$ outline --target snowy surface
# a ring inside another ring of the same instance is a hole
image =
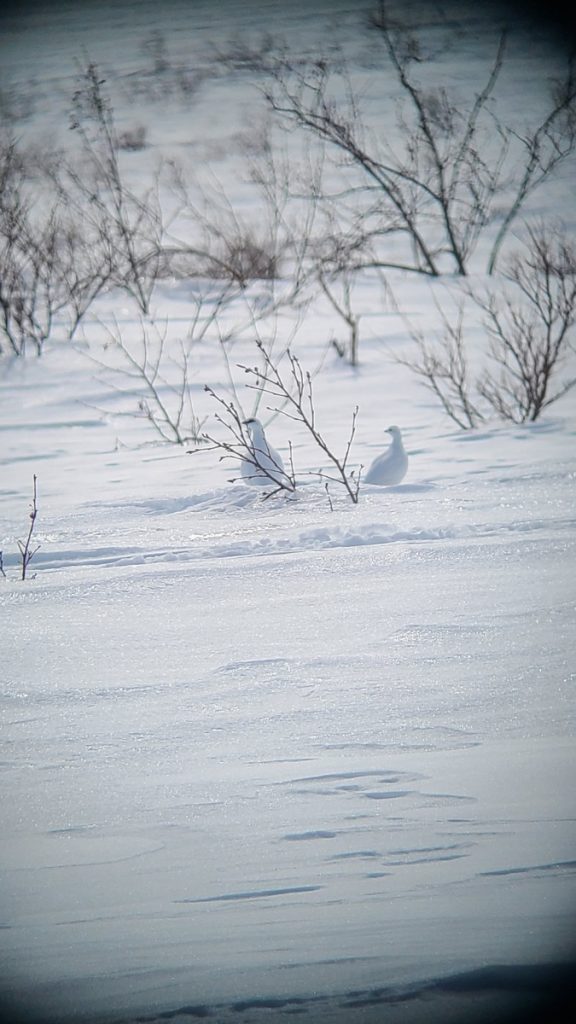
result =
[[[555,986],[572,954],[576,902],[574,805],[575,523],[574,518],[576,414],[569,395],[532,427],[489,424],[486,429],[459,433],[409,372],[390,357],[408,345],[405,328],[367,279],[357,293],[363,312],[359,368],[354,370],[325,349],[333,327],[328,309],[312,310],[296,337],[299,356],[311,369],[324,362],[314,384],[324,434],[342,449],[355,404],[360,408],[353,463],[367,465],[389,442],[383,428],[399,423],[410,459],[408,475],[396,488],[363,487],[357,507],[333,486],[330,501],[313,475],[319,456],[305,436],[279,415],[269,421],[267,436],[285,459],[293,441],[298,494],[264,500],[211,452],[159,445],[145,421],[131,417],[138,396],[110,390],[108,374],[94,365],[103,323],[116,315],[128,337],[140,327],[125,295],[102,298],[77,346],[50,344],[41,358],[0,365],[1,542],[7,579],[1,581],[3,742],[0,856],[3,992],[22,1012],[52,1021],[275,1020],[424,1022],[479,1019],[521,996]],[[138,59],[140,37],[158,26],[161,4],[110,5],[110,19],[95,5],[29,9],[7,22],[5,78],[22,88],[31,55],[53,117],[73,77],[77,46],[88,41],[93,56],[129,70]],[[235,83],[224,75],[205,86],[206,102],[165,119],[154,105],[147,116],[158,149],[187,135],[232,137],[253,98],[249,76]],[[232,8],[225,31],[266,29],[272,12],[289,41],[323,39],[333,6],[253,3]],[[553,42],[522,27],[512,41],[510,109],[523,74],[534,90],[555,71]],[[221,386],[227,375],[217,344],[198,350],[192,391],[199,416],[215,412],[202,385]],[[176,338],[186,328],[190,293],[186,284],[165,282],[154,302]],[[25,583],[18,579],[17,540],[26,534],[33,473],[39,485],[38,550]],[[394,293],[421,325],[434,307],[430,286],[399,278]],[[218,29],[212,4],[197,4],[190,46],[205,57]],[[574,183],[567,171],[539,201],[544,210],[558,211]],[[174,20],[159,26],[180,50],[186,5],[174,4]],[[468,72],[456,50],[445,59],[456,83]],[[489,21],[478,34],[475,60],[497,33]],[[355,5],[342,5],[341,32],[357,22]],[[249,339],[236,346],[232,363],[251,360]],[[46,129],[41,108],[26,129]],[[352,55],[366,40],[349,32]],[[133,47],[119,45],[130,22]],[[254,395],[239,391],[248,413]]]

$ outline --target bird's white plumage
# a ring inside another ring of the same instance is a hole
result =
[[[249,431],[251,442],[248,453],[249,459],[243,459],[241,463],[241,476],[246,484],[259,487],[271,487],[275,484],[291,489],[291,484],[284,470],[283,460],[279,454],[268,442],[261,422],[256,418],[244,421]]]
[[[396,426],[391,426],[386,430],[392,436],[392,441],[386,452],[376,458],[372,463],[364,477],[364,483],[388,486],[392,486],[401,482],[405,476],[408,468],[408,457],[404,448],[400,429]]]

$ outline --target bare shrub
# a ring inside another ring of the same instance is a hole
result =
[[[72,336],[84,314],[110,277],[111,268],[104,252],[89,245],[83,231],[83,222],[73,216],[65,195],[53,187],[41,162],[50,163],[49,154],[31,156],[17,146],[13,139],[0,141],[0,329],[14,355],[25,355],[30,346],[39,356],[58,316],[67,326],[68,337]],[[41,188],[42,202],[38,197]]]
[[[224,273],[244,287],[252,280],[272,280],[278,276],[278,255],[270,242],[260,241],[247,229],[243,234],[237,237],[222,237],[221,242],[221,254],[215,257],[212,266],[212,276],[219,277]]]
[[[504,266],[502,287],[493,287],[483,294],[471,289],[468,294],[484,315],[483,322],[489,338],[489,364],[473,379],[470,372],[463,331],[464,301],[459,302],[456,321],[438,307],[443,323],[443,334],[433,344],[411,327],[411,333],[418,346],[418,358],[398,360],[410,368],[436,396],[451,419],[463,429],[473,428],[492,414],[505,421],[520,423],[537,421],[543,411],[576,386],[576,376],[558,379],[571,349],[571,331],[576,321],[576,251],[560,227],[528,228],[523,249],[510,256]]]
[[[324,437],[318,426],[313,392],[312,375],[303,369],[299,360],[290,350],[286,349],[287,371],[282,371],[280,360],[274,360],[261,342],[255,342],[263,365],[241,367],[253,382],[248,385],[262,395],[269,396],[277,403],[269,408],[285,417],[303,425],[332,467],[331,473],[320,469],[316,475],[326,483],[335,482],[343,486],[353,503],[358,503],[361,470],[349,470],[349,459],[355,434],[358,408],[353,411],[349,437],[343,455],[337,454]]]
[[[515,142],[520,153],[520,171],[515,180],[513,197],[501,221],[488,261],[488,274],[494,273],[502,245],[511,227],[521,212],[527,198],[542,184],[549,179],[554,170],[573,153],[576,145],[576,59],[573,53],[570,59],[565,76],[553,83],[550,110],[542,122],[531,130],[519,131],[510,127],[506,129],[511,140]]]
[[[223,409],[225,415],[215,414],[216,421],[225,428],[226,433],[223,439],[204,431],[203,438],[208,444],[207,451],[214,450],[219,452],[220,461],[231,458],[248,468],[248,479],[251,473],[258,477],[269,480],[271,490],[266,490],[264,500],[283,492],[293,493],[296,489],[296,484],[292,454],[292,447],[290,443],[290,469],[286,469],[279,459],[270,456],[270,449],[267,444],[265,451],[259,452],[255,447],[248,425],[250,421],[246,421],[234,401],[225,399],[209,386],[205,386],[205,390]],[[235,482],[243,477],[233,477],[229,482]]]
[[[270,196],[261,191],[255,197],[259,202],[259,224],[255,224],[253,218],[248,219],[240,213],[219,181],[214,176],[207,182],[186,176],[181,166],[173,162],[171,166],[171,188],[178,212],[174,219],[179,225],[171,227],[163,252],[178,262],[187,255],[194,258],[195,275],[230,283],[235,288],[243,290],[253,281],[274,282],[281,276],[285,257],[290,255],[290,236],[280,211]],[[293,260],[289,274],[293,283],[288,290],[291,300],[296,300],[298,289]]]
[[[292,326],[288,339],[282,324],[281,339],[277,335],[280,317],[278,308],[274,306],[262,317],[248,301],[245,321],[238,319],[226,335],[220,335],[222,352],[227,372],[229,397],[224,398],[219,390],[208,387],[204,388],[220,405],[226,416],[217,415],[217,419],[226,429],[229,436],[221,439],[209,434],[204,435],[213,450],[220,450],[223,458],[233,457],[250,464],[254,462],[250,435],[243,428],[246,420],[253,419],[267,400],[274,399],[274,404],[265,406],[268,412],[300,424],[311,436],[315,445],[331,465],[329,471],[321,470],[308,474],[322,479],[328,491],[328,485],[334,482],[343,486],[354,503],[358,501],[361,466],[358,471],[349,469],[350,455],[356,427],[357,409],[353,413],[350,434],[343,454],[338,454],[326,440],[318,425],[313,390],[313,377],[321,370],[323,358],[314,372],[304,370],[299,360],[292,352],[291,345],[299,329],[304,308]],[[249,331],[254,345],[255,361],[250,365],[239,363],[235,364],[247,377],[246,388],[255,394],[255,402],[248,416],[244,412],[230,361],[230,345]],[[292,490],[296,487],[291,440],[289,441],[290,467],[280,489]],[[278,473],[272,465],[271,478],[278,484]],[[265,333],[261,331],[262,321],[269,328]]]
[[[213,332],[220,339],[218,320],[232,296],[226,286],[202,292],[200,288],[190,297],[191,313],[186,338],[174,339],[168,338],[168,324],[141,318],[139,337],[126,339],[119,324],[101,325],[104,333],[103,355],[99,356],[89,353],[90,360],[106,373],[106,380],[112,390],[135,400],[134,408],[126,414],[138,418],[145,418],[161,441],[180,445],[202,442],[203,421],[196,412],[191,383],[195,350]]]
[[[3,140],[0,149],[0,311],[2,331],[13,353],[17,355],[24,354],[27,344],[33,343],[38,354],[50,330],[54,308],[50,278],[45,279],[43,250],[53,250],[54,244],[53,216],[49,216],[47,224],[34,225],[32,221],[32,201],[26,193],[23,160],[14,140]]]
[[[124,94],[130,101],[143,100],[147,103],[164,103],[170,100],[190,101],[200,89],[205,80],[213,74],[212,69],[198,68],[185,62],[176,62],[169,52],[164,34],[158,30],[154,30],[142,41],[140,49],[146,60],[146,65],[130,72],[122,76],[119,84]]]
[[[66,319],[68,340],[72,339],[85,315],[95,300],[114,278],[114,264],[112,255],[107,247],[92,246],[83,231],[83,225],[79,226],[72,217],[66,215],[59,232],[57,256],[57,268],[66,300],[60,309]]]
[[[104,80],[100,77],[97,66],[91,63],[80,72],[78,87],[74,94],[71,128],[79,134],[83,158],[81,164],[68,162],[56,177],[60,193],[81,217],[91,243],[103,256],[103,261],[109,263],[111,283],[122,288],[135,299],[141,312],[147,313],[159,266],[163,233],[162,214],[159,201],[157,178],[144,193],[137,194],[127,186],[118,158],[119,142],[110,101],[103,90]]]
[[[33,534],[38,514],[37,495],[37,478],[35,474],[33,476],[33,495],[31,505],[31,510],[29,515],[30,523],[28,533],[24,541],[18,540],[17,542],[20,553],[21,563],[21,580],[25,580],[30,563],[40,547],[40,543],[33,547],[32,542]]]
[[[475,296],[475,300],[485,313],[485,324],[490,337],[490,353],[496,370],[486,369],[477,382],[478,392],[500,418],[517,422],[536,421],[543,411],[576,385],[576,376],[557,383],[558,374],[564,364],[570,348],[570,332],[576,320],[576,248],[567,240],[562,228],[528,228],[524,249],[508,258],[503,271],[505,279],[511,287],[502,296],[493,292],[486,297]]]
[[[576,86],[571,62],[553,96],[545,119],[522,132],[502,122],[492,101],[505,59],[505,35],[502,35],[484,85],[475,97],[466,100],[426,83],[424,71],[427,62],[422,39],[404,24],[393,23],[383,2],[371,19],[397,83],[399,100],[394,124],[377,133],[371,129],[346,68],[324,58],[296,66],[284,58],[271,69],[272,82],[263,90],[270,109],[282,124],[310,135],[323,149],[337,184],[321,185],[320,202],[335,213],[343,236],[352,241],[356,268],[376,265],[436,276],[448,270],[464,276],[479,239],[498,219],[500,223],[489,259],[489,270],[493,271],[503,241],[526,200],[576,148]],[[503,193],[508,197],[502,214]]]
[[[395,361],[408,367],[436,397],[447,415],[463,430],[472,429],[485,419],[477,405],[474,382],[471,377],[463,334],[464,318],[464,298],[458,302],[455,320],[435,301],[442,325],[440,331],[432,341],[427,338],[422,330],[416,329],[405,317],[412,338],[417,347],[417,357],[409,359],[395,356]]]
[[[205,69],[198,69],[184,65],[170,64],[163,72],[149,71],[135,71],[122,78],[120,84],[122,91],[129,101],[147,102],[146,104],[166,103],[168,101],[178,101],[187,105],[197,96],[206,80],[210,77],[210,72]]]
[[[111,389],[134,400],[134,408],[125,415],[146,419],[158,437],[165,442],[182,445],[198,441],[201,435],[202,422],[195,412],[190,385],[194,338],[181,339],[176,343],[168,343],[166,325],[141,320],[139,337],[126,340],[117,322],[111,326],[103,325],[105,340],[103,346],[104,353],[111,353],[112,359],[90,355],[89,359],[106,372],[106,380]]]
[[[39,91],[35,83],[30,81],[25,85],[19,85],[18,87],[0,86],[0,123],[9,129],[18,123],[29,119],[35,112],[37,99]]]
[[[318,279],[322,291],[335,311],[347,327],[348,331],[348,339],[346,344],[341,344],[336,338],[332,340],[333,347],[341,358],[345,357],[352,367],[356,367],[358,363],[359,335],[360,316],[353,307],[352,296],[353,274],[344,272],[339,275],[339,280],[333,275],[329,276],[324,273],[320,264],[318,271]],[[341,287],[339,296],[336,290],[338,283]]]
[[[228,69],[235,71],[266,72],[275,67],[283,47],[271,33],[263,32],[255,41],[251,41],[247,38],[239,36],[231,38],[223,47],[213,46],[215,60]]]
[[[169,274],[211,278],[243,290],[253,280],[271,281],[278,275],[282,249],[278,226],[270,217],[270,206],[266,208],[258,229],[239,215],[223,189],[215,179],[210,186],[187,180],[181,168],[173,161],[162,181],[170,187],[172,208],[169,224],[165,222],[159,196],[159,173],[146,190],[137,194],[128,186],[119,159],[119,150],[138,147],[142,141],[143,128],[120,133],[116,130],[112,106],[96,66],[90,63],[81,73],[78,88],[74,94],[72,126],[80,135],[83,162],[69,163],[53,173],[61,194],[81,217],[92,251],[101,253],[109,268],[109,283],[120,287],[133,296],[143,314],[147,314],[156,281]]]
[[[152,69],[155,74],[160,75],[167,71],[170,66],[170,60],[168,55],[165,37],[162,32],[158,30],[154,30],[143,41],[141,45],[141,51],[152,61]]]
[[[41,546],[39,543],[34,546],[33,541],[33,536],[38,514],[37,491],[37,477],[34,473],[33,478],[33,490],[29,516],[30,521],[26,537],[24,540],[17,539],[17,544],[20,555],[20,578],[23,582],[27,576],[29,565]],[[0,574],[4,580],[8,578],[4,568],[3,553],[4,552],[0,551]]]
[[[120,150],[136,152],[146,148],[147,142],[147,130],[145,126],[140,124],[118,133],[116,140],[116,147]]]

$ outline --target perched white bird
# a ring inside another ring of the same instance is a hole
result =
[[[248,452],[251,460],[243,459],[241,463],[241,474],[244,482],[250,485],[261,487],[270,487],[275,483],[285,488],[292,490],[292,485],[284,470],[282,458],[276,450],[270,446],[266,438],[262,424],[258,419],[252,418],[245,421],[251,440]]]
[[[392,438],[392,442],[386,452],[376,458],[372,463],[364,477],[364,483],[389,486],[399,484],[406,474],[408,466],[408,457],[403,446],[401,432],[397,426],[389,426],[386,431]]]

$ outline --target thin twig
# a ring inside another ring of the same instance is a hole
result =
[[[255,384],[248,384],[248,387],[281,401],[282,405],[272,407],[273,411],[279,412],[287,418],[302,423],[337,471],[337,479],[345,488],[353,503],[357,503],[359,495],[359,479],[355,480],[353,474],[347,473],[347,462],[355,433],[358,407],[353,411],[351,430],[343,459],[339,457],[329,445],[316,425],[316,414],[311,374],[304,371],[297,357],[288,349],[286,353],[289,364],[289,380],[285,379],[280,370],[260,343],[256,342],[264,363],[264,369],[260,370],[256,367],[240,366],[246,373],[255,379]],[[321,470],[317,475],[324,479],[329,478]]]
[[[225,410],[226,418],[216,414],[215,418],[230,434],[233,441],[217,438],[205,431],[201,436],[208,444],[204,451],[221,451],[220,460],[232,458],[254,468],[253,478],[267,477],[273,486],[273,490],[264,494],[264,500],[282,491],[292,493],[297,489],[294,471],[292,448],[290,443],[290,472],[272,458],[270,451],[255,448],[251,437],[246,428],[243,416],[233,401],[225,401],[211,386],[205,385],[204,390]],[[258,454],[264,456],[263,460],[259,460]],[[190,450],[189,454],[193,454],[198,450]],[[230,482],[235,482],[237,478],[233,478]],[[267,463],[272,463],[271,468]]]
[[[35,548],[31,550],[32,537],[38,512],[37,501],[37,478],[35,474],[33,476],[33,497],[31,506],[29,531],[25,542],[18,540],[17,544],[20,551],[21,559],[21,579],[25,581],[28,566],[41,545],[37,544]]]

